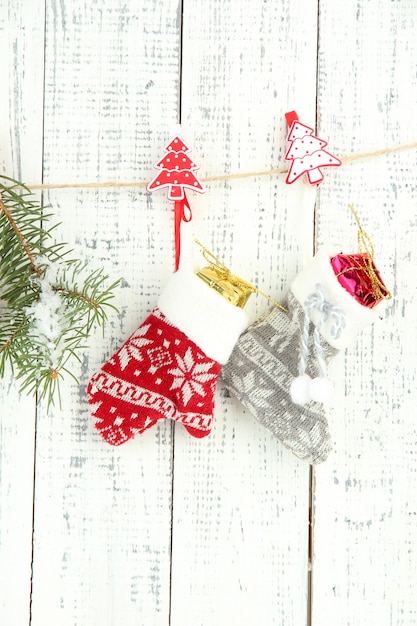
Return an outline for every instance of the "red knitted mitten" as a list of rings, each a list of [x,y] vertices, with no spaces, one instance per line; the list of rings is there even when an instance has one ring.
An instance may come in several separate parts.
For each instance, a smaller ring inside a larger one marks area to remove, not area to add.
[[[160,419],[172,419],[182,423],[190,434],[199,438],[208,435],[211,430],[214,405],[214,394],[221,365],[227,361],[239,335],[247,325],[246,313],[228,302],[207,286],[189,270],[180,270],[173,275],[159,300],[158,305],[143,323],[89,382],[87,392],[97,429],[109,444],[118,445],[151,427]]]

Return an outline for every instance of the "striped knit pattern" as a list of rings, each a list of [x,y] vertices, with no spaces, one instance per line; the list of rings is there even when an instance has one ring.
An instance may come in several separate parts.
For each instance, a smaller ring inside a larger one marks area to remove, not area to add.
[[[222,369],[221,376],[224,383],[233,395],[237,397],[244,406],[290,450],[298,457],[312,464],[320,463],[327,458],[331,450],[330,434],[323,404],[312,401],[302,406],[294,404],[291,400],[289,391],[292,381],[298,374],[300,347],[305,317],[302,307],[290,292],[287,299],[288,314],[275,307],[249,327],[240,337],[228,362]],[[313,338],[313,324],[309,324],[308,335],[308,361],[305,372],[312,378],[320,375]],[[321,337],[321,343],[326,362],[338,352]]]

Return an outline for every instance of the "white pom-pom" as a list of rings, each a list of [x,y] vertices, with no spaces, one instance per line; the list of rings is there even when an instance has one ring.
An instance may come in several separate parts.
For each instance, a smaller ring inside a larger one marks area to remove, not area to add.
[[[310,385],[312,381],[308,375],[302,375],[297,377],[292,381],[290,389],[290,393],[293,403],[300,405],[304,405],[311,400],[310,389]]]
[[[333,392],[333,387],[329,379],[325,378],[318,377],[311,380],[310,387],[310,395],[311,399],[317,402],[323,403],[330,399]]]

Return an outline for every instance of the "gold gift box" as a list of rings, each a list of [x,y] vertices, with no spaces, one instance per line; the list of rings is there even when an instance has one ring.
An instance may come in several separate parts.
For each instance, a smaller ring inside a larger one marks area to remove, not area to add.
[[[224,272],[218,270],[212,266],[207,267],[203,268],[196,273],[197,276],[229,302],[238,307],[243,308],[253,290],[248,286],[232,282],[232,277],[225,276]]]

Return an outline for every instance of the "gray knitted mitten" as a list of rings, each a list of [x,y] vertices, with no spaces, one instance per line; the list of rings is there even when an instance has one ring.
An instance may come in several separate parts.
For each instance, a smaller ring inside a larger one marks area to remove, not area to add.
[[[329,382],[325,376],[328,362],[339,350],[348,345],[359,330],[377,318],[375,311],[361,305],[340,285],[330,264],[331,254],[325,250],[320,250],[309,265],[294,281],[287,298],[288,314],[276,307],[250,326],[240,337],[229,360],[223,367],[221,376],[225,385],[258,420],[298,457],[313,464],[324,462],[331,450],[330,434],[323,403],[329,390]]]
[[[226,386],[237,399],[267,428],[288,448],[297,456],[314,464],[325,460],[331,450],[330,435],[323,405],[317,402],[310,402],[303,406],[293,403],[290,394],[290,388],[298,372],[299,338],[302,330],[304,317],[302,308],[290,292],[287,300],[288,314],[275,307],[265,316],[255,322],[242,334],[227,364],[223,366],[221,376]],[[311,378],[319,375],[316,360],[310,359],[306,372]],[[326,343],[323,347],[327,358],[338,352]],[[309,347],[313,350],[313,337],[310,332]]]

